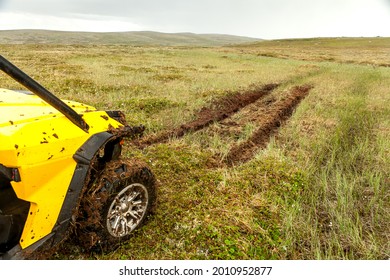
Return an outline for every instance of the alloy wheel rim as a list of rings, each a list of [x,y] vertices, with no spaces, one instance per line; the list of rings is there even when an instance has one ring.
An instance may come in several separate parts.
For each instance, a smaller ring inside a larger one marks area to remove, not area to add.
[[[108,232],[114,237],[122,237],[130,234],[140,223],[145,215],[148,204],[148,193],[146,188],[143,184],[135,183],[126,187],[120,192],[116,195],[111,204],[108,210],[107,218],[106,223]]]

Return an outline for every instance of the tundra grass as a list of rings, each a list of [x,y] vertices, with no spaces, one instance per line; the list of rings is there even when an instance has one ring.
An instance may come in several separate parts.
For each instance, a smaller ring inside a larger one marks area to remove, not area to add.
[[[313,61],[322,62],[326,61],[346,64],[369,65],[376,67],[379,66],[390,67],[390,38],[374,37],[376,38],[343,38],[322,38],[292,39],[263,41],[256,43],[244,44],[240,46],[233,46],[232,48],[241,52],[254,54],[260,56],[287,59],[295,59],[305,61]]]
[[[293,126],[289,126],[283,134],[285,146],[283,149],[287,155],[291,155],[305,171],[305,187],[302,191],[300,198],[293,202],[284,221],[290,225],[285,227],[288,237],[289,258],[344,259],[388,259],[390,254],[389,236],[389,176],[390,172],[389,157],[389,132],[388,128],[389,112],[389,86],[388,79],[390,72],[386,69],[373,69],[369,67],[340,66],[331,68],[326,75],[315,77],[313,81],[316,85],[313,95],[308,97],[305,106],[298,111]]]
[[[194,48],[110,46],[55,45],[1,45],[2,54],[62,98],[76,100],[93,105],[100,109],[119,109],[124,111],[130,124],[145,124],[147,135],[174,128],[192,119],[199,109],[234,91],[246,90],[252,86],[279,82],[281,86],[270,96],[276,100],[283,97],[294,85],[311,84],[313,88],[297,109],[289,121],[282,125],[277,136],[271,138],[268,147],[259,151],[250,162],[234,167],[216,167],[216,155],[223,156],[235,143],[249,139],[257,124],[250,121],[233,137],[219,133],[218,124],[163,144],[156,144],[141,150],[129,145],[124,148],[124,156],[141,158],[149,163],[159,181],[157,209],[144,226],[116,251],[106,254],[84,252],[74,246],[72,253],[63,254],[60,249],[53,258],[66,259],[95,258],[104,259],[389,259],[389,186],[390,114],[389,69],[348,63],[340,64],[324,59],[311,62],[309,56],[290,59],[260,56],[255,52],[246,52],[230,48]],[[21,88],[1,74],[0,87]],[[239,120],[245,117],[242,111],[232,117]],[[302,55],[296,47],[290,55]]]

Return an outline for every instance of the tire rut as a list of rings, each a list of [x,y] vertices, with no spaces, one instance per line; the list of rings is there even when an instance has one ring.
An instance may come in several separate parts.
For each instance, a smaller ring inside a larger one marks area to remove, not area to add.
[[[276,134],[281,125],[290,118],[296,108],[299,104],[308,94],[313,87],[309,85],[305,85],[303,86],[297,86],[292,88],[288,96],[281,100],[268,104],[266,109],[259,108],[259,112],[261,112],[257,117],[257,121],[258,127],[249,139],[239,144],[234,145],[230,150],[226,157],[222,162],[228,166],[232,166],[241,164],[251,159],[258,150],[265,147],[269,142],[271,137]]]
[[[244,163],[252,158],[258,150],[266,147],[272,136],[274,136],[282,125],[289,119],[298,105],[309,93],[313,87],[309,85],[296,86],[291,89],[285,97],[280,100],[276,100],[274,96],[269,96],[273,90],[277,88],[280,84],[268,84],[260,88],[243,92],[238,92],[215,101],[211,106],[202,108],[197,114],[195,120],[181,125],[180,127],[170,130],[138,140],[133,140],[132,145],[142,149],[152,145],[167,142],[172,138],[179,138],[188,133],[201,130],[209,126],[213,123],[217,122],[224,126],[242,128],[249,121],[255,124],[257,128],[252,134],[248,140],[234,145],[232,147],[226,156],[218,155],[214,157],[214,163],[212,167],[230,167]],[[239,123],[230,120],[232,116],[242,109],[244,116]]]
[[[131,142],[137,147],[142,148],[155,144],[167,142],[170,138],[179,138],[190,132],[194,132],[205,128],[215,122],[219,122],[231,116],[243,108],[270,94],[275,89],[280,85],[278,84],[267,84],[266,86],[243,92],[237,92],[231,95],[222,98],[216,101],[209,107],[203,107],[197,114],[194,120],[184,124],[177,128],[172,130],[162,132],[162,133],[155,135],[136,141]]]

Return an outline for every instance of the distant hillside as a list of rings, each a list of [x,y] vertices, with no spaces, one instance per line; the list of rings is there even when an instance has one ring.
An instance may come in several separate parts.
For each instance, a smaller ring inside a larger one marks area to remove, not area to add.
[[[318,38],[296,39],[273,40],[240,44],[229,47],[235,50],[240,50],[240,52],[255,54],[259,56],[286,59],[294,59],[308,61],[349,63],[385,67],[390,67],[390,37],[338,37],[334,38]]]
[[[239,44],[258,41],[261,39],[229,35],[215,34],[174,33],[164,33],[148,31],[118,32],[101,33],[89,32],[73,32],[59,31],[37,30],[12,30],[8,31],[0,31],[0,44],[119,44],[142,45],[182,46],[220,46],[234,44]]]
[[[294,48],[296,47],[304,49],[311,48],[332,48],[336,49],[353,48],[361,49],[362,47],[373,48],[381,47],[388,48],[390,47],[390,38],[388,37],[324,37],[319,38],[307,38],[287,39],[265,40],[260,41],[256,42],[251,42],[242,44],[241,47],[256,47],[260,48],[267,47],[273,48],[286,47]],[[236,45],[239,47],[239,44]]]

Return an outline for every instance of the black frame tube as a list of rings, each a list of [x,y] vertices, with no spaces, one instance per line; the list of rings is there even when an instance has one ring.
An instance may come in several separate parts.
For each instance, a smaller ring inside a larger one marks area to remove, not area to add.
[[[89,128],[88,124],[84,121],[82,117],[75,111],[60,99],[54,95],[41,85],[25,73],[2,56],[0,54],[0,69],[10,76],[16,81],[23,85],[32,92],[38,96],[56,109],[67,117],[71,121],[80,128],[86,132],[88,132]]]

